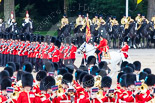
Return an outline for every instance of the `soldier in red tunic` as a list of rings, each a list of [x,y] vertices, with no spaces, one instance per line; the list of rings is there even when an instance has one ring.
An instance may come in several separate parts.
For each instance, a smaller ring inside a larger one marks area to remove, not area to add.
[[[52,62],[57,62],[58,64],[60,57],[60,51],[59,50],[61,43],[59,40],[56,40],[55,45],[55,50],[53,51],[52,58]]]
[[[71,46],[72,46],[69,54],[70,57],[69,57],[71,61],[70,62],[74,64],[75,59],[75,55],[77,48],[75,45],[75,41],[76,40],[72,39]]]
[[[22,76],[22,85],[23,89],[22,93],[21,91],[17,100],[17,103],[34,103],[35,101],[35,95],[31,90],[33,83],[33,78],[32,74],[28,73],[24,73]]]
[[[108,42],[106,39],[106,35],[101,35],[100,38],[100,42],[98,46],[97,45],[97,49],[101,52],[98,53],[98,58],[100,63],[101,61],[101,57],[103,51],[105,55],[103,56],[108,55],[108,49],[109,51]]]
[[[129,38],[125,38],[124,42],[124,46],[122,47],[121,51],[126,59],[128,58],[128,53],[129,47],[127,43],[127,39]]]

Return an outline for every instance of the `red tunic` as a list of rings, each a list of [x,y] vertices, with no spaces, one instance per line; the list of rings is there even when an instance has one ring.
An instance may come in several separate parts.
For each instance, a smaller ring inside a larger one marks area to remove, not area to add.
[[[73,45],[70,51],[70,59],[75,59],[75,53],[77,49],[78,48],[74,45]]]
[[[97,48],[101,51],[107,52],[108,48],[107,50],[107,45],[108,43],[106,39],[104,39],[100,41],[100,43]]]
[[[17,103],[33,103],[35,102],[35,94],[32,92],[30,92],[28,93],[24,91],[20,93],[18,99],[17,98]],[[31,102],[29,102],[29,101],[30,101]]]
[[[64,52],[65,46],[61,46],[60,49],[60,59],[63,59],[64,57]]]
[[[60,57],[59,56],[59,49],[56,49],[52,55],[52,62],[59,62]]]
[[[123,53],[125,58],[128,58],[128,53],[127,55],[129,48],[129,46],[128,45],[124,45],[121,50]]]

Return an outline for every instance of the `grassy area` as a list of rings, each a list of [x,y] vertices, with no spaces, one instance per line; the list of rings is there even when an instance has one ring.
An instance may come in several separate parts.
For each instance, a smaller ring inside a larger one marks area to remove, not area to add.
[[[34,34],[38,34],[45,35],[57,36],[57,31],[35,31]]]

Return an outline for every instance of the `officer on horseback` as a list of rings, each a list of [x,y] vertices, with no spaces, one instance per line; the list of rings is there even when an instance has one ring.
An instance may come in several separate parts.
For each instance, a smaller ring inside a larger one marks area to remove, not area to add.
[[[98,46],[96,48],[98,52],[99,50],[98,55],[99,62],[101,62],[101,56],[102,54],[105,58],[109,58],[109,52],[108,41],[106,39],[106,35],[104,34],[105,35],[101,35],[100,38],[100,42]],[[104,54],[101,53],[104,52]]]
[[[31,18],[29,17],[29,14],[28,11],[26,11],[26,17],[24,18],[24,21],[23,21],[22,26],[23,26],[23,29],[24,31],[23,32],[27,32],[27,33],[30,33],[32,30],[33,29],[32,21]],[[28,28],[28,29],[27,28]],[[26,29],[27,29],[27,30]]]
[[[61,27],[58,29],[61,30],[66,27],[69,23],[68,18],[67,19],[66,14],[64,14],[62,19],[61,20]]]
[[[3,19],[0,19],[0,33],[6,32],[5,31],[5,22],[4,24]]]
[[[7,32],[15,32],[15,28],[17,27],[17,24],[14,17],[13,10],[11,13],[11,16],[9,20],[8,21],[8,25],[9,25],[7,29]]]
[[[124,28],[127,23],[127,19],[125,15],[124,15],[122,19],[121,18],[121,23]],[[127,29],[126,27],[125,29]]]
[[[79,13],[78,18],[76,20],[75,28],[74,32],[76,33],[81,26],[82,28],[83,23],[83,19],[81,15],[81,13]]]

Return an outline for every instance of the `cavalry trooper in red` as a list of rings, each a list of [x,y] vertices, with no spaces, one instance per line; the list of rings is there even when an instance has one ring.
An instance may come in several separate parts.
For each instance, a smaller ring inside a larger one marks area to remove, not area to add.
[[[55,45],[55,49],[52,54],[52,62],[54,62],[58,63],[60,58],[60,53],[59,49],[61,45],[61,44],[60,40],[56,40]]]
[[[128,37],[127,36],[124,40],[124,45],[121,50],[121,51],[123,54],[126,60],[128,57],[128,53],[129,47],[127,43],[127,41]]]
[[[109,48],[108,45],[108,41],[106,39],[106,35],[104,34],[105,35],[101,35],[100,38],[100,42],[98,46],[97,45],[97,49],[101,52],[98,53],[98,58],[100,63],[101,61],[102,50],[104,52],[104,56],[107,57],[108,56],[108,52]]]
[[[69,53],[70,59],[71,61],[70,62],[74,64],[75,59],[75,55],[77,48],[75,45],[75,40],[73,38],[71,44],[71,49]]]

